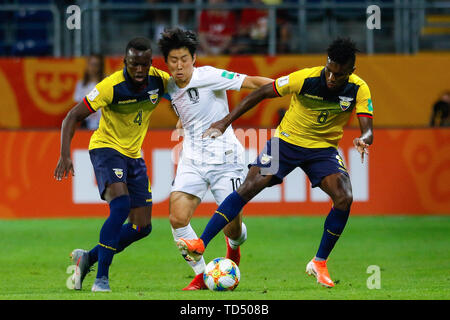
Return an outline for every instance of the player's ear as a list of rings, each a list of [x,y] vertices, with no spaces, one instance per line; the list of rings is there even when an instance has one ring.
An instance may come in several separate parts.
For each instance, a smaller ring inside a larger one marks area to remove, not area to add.
[[[195,65],[197,56],[195,52],[193,55],[193,65]]]

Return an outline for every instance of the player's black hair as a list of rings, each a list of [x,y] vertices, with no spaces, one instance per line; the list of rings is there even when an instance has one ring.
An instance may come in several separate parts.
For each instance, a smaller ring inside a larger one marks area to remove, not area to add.
[[[161,33],[161,37],[159,41],[158,40],[158,45],[163,55],[166,62],[169,52],[174,49],[187,48],[193,58],[199,43],[197,37],[195,33],[189,30],[185,30],[178,28],[173,29],[166,29]]]
[[[328,56],[330,60],[341,65],[344,65],[350,62],[353,67],[356,59],[356,52],[359,52],[354,41],[349,38],[338,38],[333,41],[330,45],[327,50]]]
[[[129,41],[126,47],[125,54],[126,56],[130,48],[133,48],[140,51],[152,50],[151,46],[151,42],[148,38],[144,37],[135,37]]]

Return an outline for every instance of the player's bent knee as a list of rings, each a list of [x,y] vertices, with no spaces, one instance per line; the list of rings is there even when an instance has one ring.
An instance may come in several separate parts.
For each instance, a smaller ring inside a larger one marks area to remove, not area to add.
[[[353,196],[351,192],[347,192],[340,195],[334,202],[334,206],[339,209],[344,210],[349,210],[352,204],[353,200]]]
[[[188,217],[172,213],[170,214],[169,215],[169,220],[172,227],[172,228],[176,229],[184,227],[186,227],[189,223],[190,222]]]
[[[148,224],[150,225],[147,225],[141,229],[140,228],[139,233],[143,236],[141,237],[145,237],[149,235],[152,231],[152,224]]]

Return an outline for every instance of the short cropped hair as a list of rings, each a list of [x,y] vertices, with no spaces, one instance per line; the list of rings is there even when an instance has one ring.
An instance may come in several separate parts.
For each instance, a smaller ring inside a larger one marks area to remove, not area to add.
[[[125,54],[126,56],[129,50],[129,49],[133,48],[140,51],[152,50],[151,47],[151,42],[148,38],[144,37],[135,37],[129,41],[126,47]]]
[[[328,56],[330,60],[341,65],[344,65],[350,62],[353,67],[356,59],[356,52],[359,52],[354,41],[349,38],[338,38],[333,41],[330,45],[327,50]]]
[[[199,43],[197,37],[195,33],[189,30],[183,30],[179,28],[175,28],[173,29],[166,29],[161,33],[161,37],[159,41],[158,40],[158,45],[163,55],[166,62],[167,62],[168,55],[171,50],[183,48],[187,48],[193,58]]]

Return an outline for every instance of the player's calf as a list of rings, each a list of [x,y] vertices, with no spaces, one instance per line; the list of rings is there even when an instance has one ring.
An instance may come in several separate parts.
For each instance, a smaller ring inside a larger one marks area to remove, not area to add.
[[[231,238],[226,236],[225,239],[226,239],[227,249],[226,258],[228,258],[232,260],[238,265],[239,265],[241,256],[240,247],[246,240],[247,238],[247,229],[245,224],[241,222],[241,227],[240,229],[241,231],[239,236],[234,239]]]

